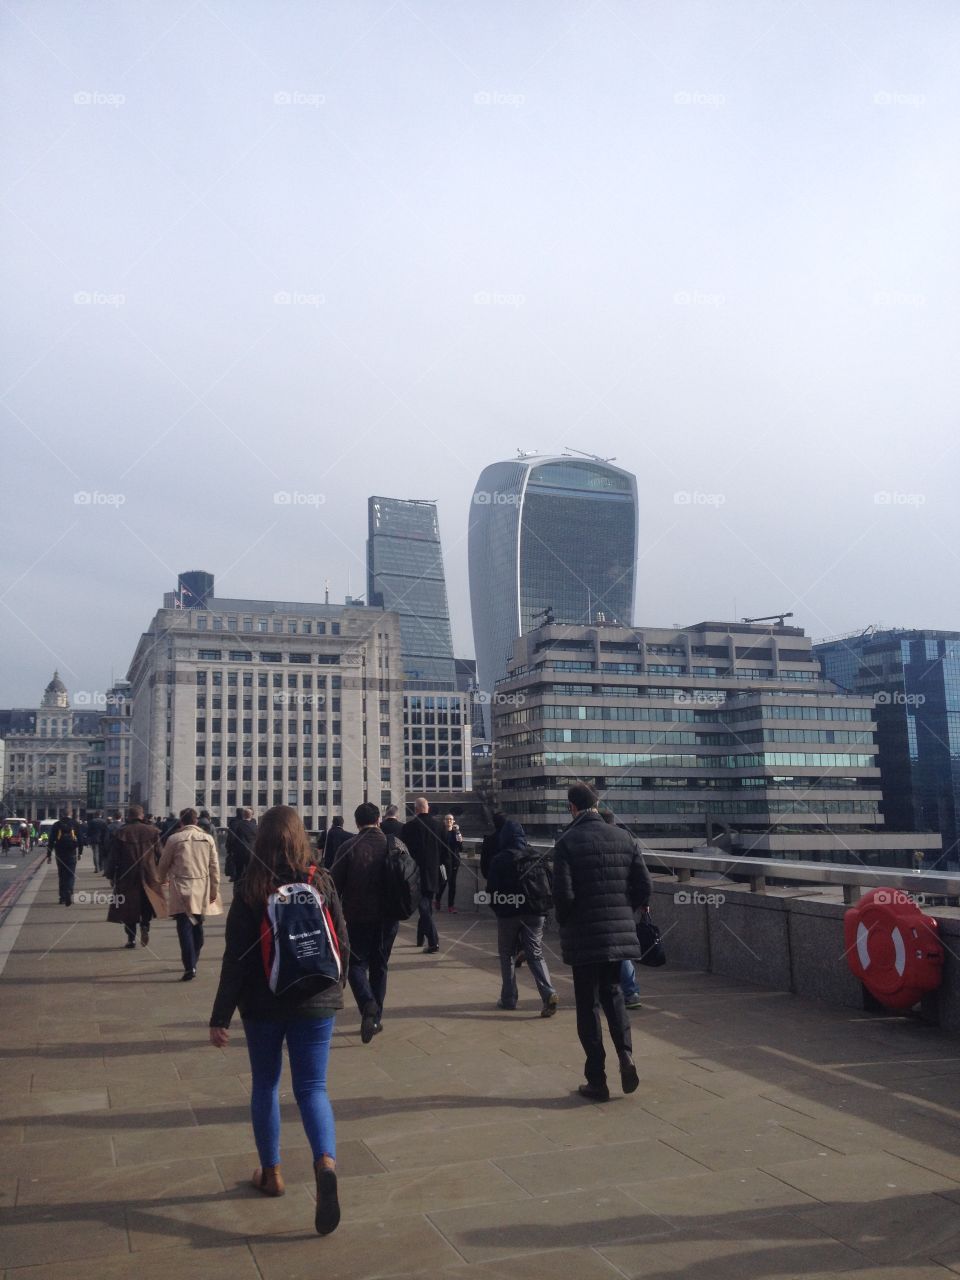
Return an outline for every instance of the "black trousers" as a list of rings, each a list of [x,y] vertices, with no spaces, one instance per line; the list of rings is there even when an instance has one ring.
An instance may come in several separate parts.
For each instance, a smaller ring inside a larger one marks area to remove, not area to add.
[[[585,1077],[588,1083],[596,1085],[605,1083],[605,1058],[600,1013],[602,1007],[614,1047],[619,1054],[632,1052],[631,1028],[620,983],[620,960],[572,967],[578,1036],[585,1054]]]
[[[72,904],[76,874],[77,858],[77,853],[63,853],[57,852],[56,857],[58,876],[59,898],[60,903],[66,905]]]
[[[189,916],[185,913],[180,913],[175,916],[182,961],[185,972],[196,970],[200,952],[204,944],[203,917],[198,917],[198,923],[192,924]]]
[[[348,925],[350,952],[348,978],[352,992],[361,1014],[371,1001],[376,1004],[381,1018],[387,989],[387,977],[390,957],[399,926],[399,921],[381,922],[353,922]]]
[[[419,903],[419,914],[417,930],[417,941],[419,946],[425,940],[430,947],[439,946],[439,941],[436,927],[433,917],[433,898],[431,894],[421,895]]]

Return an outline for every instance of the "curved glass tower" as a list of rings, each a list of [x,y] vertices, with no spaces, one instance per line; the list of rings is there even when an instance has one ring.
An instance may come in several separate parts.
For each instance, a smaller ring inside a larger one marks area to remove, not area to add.
[[[480,691],[491,695],[495,681],[505,674],[514,639],[537,626],[549,608],[555,622],[584,625],[603,620],[632,626],[635,594],[637,531],[637,489],[635,476],[611,464],[573,456],[536,456],[491,464],[482,472],[474,492],[469,527],[469,563],[471,604]]]

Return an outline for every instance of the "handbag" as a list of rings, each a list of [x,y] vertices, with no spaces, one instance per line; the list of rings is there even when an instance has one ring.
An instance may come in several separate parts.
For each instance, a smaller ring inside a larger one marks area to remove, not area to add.
[[[648,908],[644,908],[637,923],[637,936],[641,947],[640,964],[651,967],[659,967],[666,964],[666,957],[659,928],[653,921]]]

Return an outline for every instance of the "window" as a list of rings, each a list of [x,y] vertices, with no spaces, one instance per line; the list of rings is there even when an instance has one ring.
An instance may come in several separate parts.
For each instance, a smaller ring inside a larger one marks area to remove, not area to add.
[[[198,652],[198,659],[201,661],[221,661],[222,650],[206,649],[200,649]],[[205,673],[198,672],[198,683],[202,683],[201,676],[205,677]]]
[[[251,662],[253,657],[252,652],[245,650],[229,650],[228,655],[229,661],[240,662]]]
[[[206,631],[207,627],[208,621],[205,615],[198,615],[195,620],[197,631]]]
[[[296,620],[292,619],[288,619],[287,624],[287,632],[291,635],[296,635],[298,631],[298,625]]]
[[[340,661],[340,654],[318,654],[318,663],[321,665],[339,665]]]
[[[268,663],[280,663],[282,660],[282,655],[278,652],[261,652],[260,658],[261,662]]]
[[[295,664],[310,664],[311,660],[311,655],[308,653],[289,653],[288,658],[289,662]]]

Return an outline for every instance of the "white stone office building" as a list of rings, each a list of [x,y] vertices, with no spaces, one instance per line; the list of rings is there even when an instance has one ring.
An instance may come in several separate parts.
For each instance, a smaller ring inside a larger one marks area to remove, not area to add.
[[[5,761],[4,804],[33,821],[55,816],[64,809],[79,817],[86,804],[86,770],[91,736],[84,731],[90,727],[91,712],[72,709],[67,689],[56,671],[43,692],[40,708],[15,712],[18,727],[5,737]]]
[[[569,819],[565,788],[576,779],[590,783],[620,820],[656,848],[681,850],[703,845],[708,838],[754,854],[910,865],[913,850],[938,851],[940,836],[884,831],[874,703],[871,698],[844,693],[823,677],[809,638],[797,627],[707,622],[681,629],[546,625],[517,639],[507,678],[498,683],[494,697],[495,787],[499,807],[533,833],[552,836]]]
[[[177,812],[187,806],[205,808],[222,823],[239,807],[249,805],[259,814],[278,803],[297,808],[309,829],[319,829],[340,813],[351,827],[353,810],[361,801],[404,804],[403,710],[398,616],[370,608],[215,597],[211,591],[191,594],[191,607],[181,607],[182,592],[169,593],[139,644],[128,673],[133,701],[131,797],[153,813]]]

